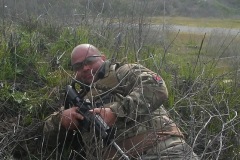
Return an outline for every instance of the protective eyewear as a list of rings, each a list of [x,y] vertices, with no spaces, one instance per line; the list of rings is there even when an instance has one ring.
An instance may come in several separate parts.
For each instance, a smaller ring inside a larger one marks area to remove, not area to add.
[[[90,65],[94,62],[96,61],[97,57],[101,57],[101,55],[92,55],[94,56],[90,56],[86,58],[81,62],[76,63],[72,65],[73,72],[74,71],[75,71],[81,70],[85,67],[83,66]]]

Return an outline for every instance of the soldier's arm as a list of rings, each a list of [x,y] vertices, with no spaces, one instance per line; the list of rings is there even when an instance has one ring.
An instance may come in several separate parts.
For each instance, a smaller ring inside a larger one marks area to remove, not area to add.
[[[121,83],[121,87],[127,92],[123,94],[117,96],[118,100],[111,105],[111,109],[116,113],[118,117],[129,117],[133,119],[142,114],[148,114],[160,107],[163,103],[168,97],[168,92],[164,80],[158,75],[140,65],[136,65],[134,66],[130,66],[128,67],[124,66],[119,68],[117,72],[117,76],[118,76]]]
[[[70,134],[72,130],[77,128],[78,126],[78,121],[82,119],[83,117],[78,113],[77,112],[77,107],[73,107],[66,110],[62,110],[58,112],[55,112],[46,118],[44,123],[43,132],[46,145],[46,146],[54,148],[60,145],[64,144],[65,137]]]
[[[54,112],[54,113],[50,115],[46,118],[44,123],[43,132],[44,144],[45,144],[47,148],[56,148],[58,146],[58,142],[59,136],[62,131],[61,132],[60,117],[60,112]]]
[[[53,133],[58,132],[60,127],[61,127],[67,130],[71,130],[75,129],[79,127],[79,121],[83,120],[84,117],[80,114],[78,112],[78,107],[71,107],[71,108],[64,110],[59,111],[52,114],[48,117],[46,119],[44,127],[44,133]]]

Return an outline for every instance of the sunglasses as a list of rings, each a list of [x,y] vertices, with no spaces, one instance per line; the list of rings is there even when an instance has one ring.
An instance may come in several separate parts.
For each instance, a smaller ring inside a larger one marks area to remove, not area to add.
[[[81,62],[76,63],[72,65],[73,72],[74,71],[78,71],[83,69],[85,67],[83,66],[90,65],[94,62],[96,61],[97,57],[101,57],[101,55],[92,55],[94,56],[90,56],[86,58]]]

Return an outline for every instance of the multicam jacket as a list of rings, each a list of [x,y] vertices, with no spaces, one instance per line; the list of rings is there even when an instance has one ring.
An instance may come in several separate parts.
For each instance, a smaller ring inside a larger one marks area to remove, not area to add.
[[[162,105],[164,101],[166,101],[168,97],[168,92],[164,80],[158,75],[152,71],[138,64],[127,64],[121,65],[115,64],[113,65],[109,62],[107,60],[101,70],[104,73],[101,79],[94,83],[85,98],[98,105],[92,107],[110,107],[117,116],[118,117],[114,127],[116,132],[114,139],[117,144],[121,147],[124,152],[131,156],[135,156],[140,154],[160,141],[163,141],[170,137],[175,136],[182,137],[182,134],[173,121],[169,117]],[[119,156],[113,146],[104,146],[101,140],[97,140],[94,134],[94,130],[90,130],[90,132],[82,132],[81,134],[84,144],[87,159],[106,159],[106,157],[110,157],[110,158]],[[55,132],[59,127],[59,113],[55,113],[46,120],[44,129],[45,133]],[[166,144],[167,148],[170,144]]]

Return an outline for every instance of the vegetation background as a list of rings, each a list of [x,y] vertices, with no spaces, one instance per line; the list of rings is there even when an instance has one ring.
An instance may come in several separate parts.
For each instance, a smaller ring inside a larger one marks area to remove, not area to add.
[[[239,32],[233,35],[229,34],[232,28],[240,29],[240,0],[120,0],[72,0],[68,1],[60,0],[0,0],[0,24],[1,28],[0,41],[0,142],[0,159],[10,159],[24,157],[23,159],[50,159],[42,143],[41,125],[47,116],[58,109],[62,102],[62,98],[66,85],[70,83],[72,75],[71,68],[69,64],[71,50],[79,43],[90,43],[96,46],[114,61],[128,60],[128,62],[140,63],[160,74],[166,80],[169,91],[169,99],[165,105],[169,113],[184,132],[188,143],[193,147],[195,152],[203,159],[240,159],[239,132],[239,97],[240,93],[239,74],[239,60],[240,42]],[[171,30],[175,25],[180,25],[202,27],[224,27],[226,33],[214,31],[210,33],[190,33]]]

